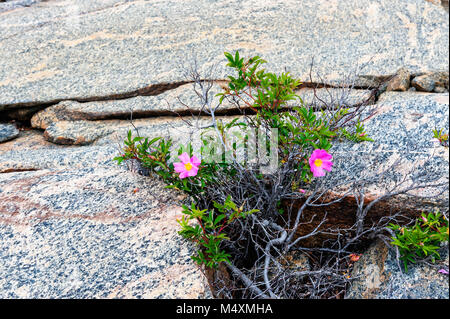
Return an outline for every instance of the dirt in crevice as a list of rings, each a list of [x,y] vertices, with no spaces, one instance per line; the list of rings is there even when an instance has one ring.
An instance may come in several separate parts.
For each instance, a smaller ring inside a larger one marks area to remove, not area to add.
[[[102,101],[117,100],[130,98],[138,96],[149,96],[158,95],[166,91],[174,89],[182,85],[187,84],[193,82],[187,81],[182,81],[178,82],[170,83],[165,83],[152,85],[128,92],[107,95],[101,96],[95,96],[82,98],[80,97],[75,97],[62,99],[58,99],[50,101],[45,102],[39,101],[13,104],[3,105],[3,112],[17,109],[25,107],[38,107],[42,106],[44,108],[65,101],[76,101],[81,103],[83,102]]]
[[[9,169],[5,169],[1,171],[0,170],[0,174],[6,173],[21,172],[36,171],[41,170],[38,168],[11,168]]]
[[[296,233],[296,238],[310,234],[325,217],[325,222],[321,225],[319,230],[328,232],[318,234],[300,241],[299,246],[308,248],[321,247],[326,247],[328,243],[334,242],[337,238],[337,233],[339,230],[340,236],[349,237],[354,235],[354,226],[357,220],[357,204],[354,196],[348,196],[338,202],[322,207],[307,207],[303,212],[300,219],[301,224]],[[373,205],[364,220],[364,228],[377,224],[384,218],[387,222],[389,216],[397,215],[395,222],[400,224],[409,222],[411,219],[416,218],[420,215],[420,210],[416,209],[410,205],[404,205],[400,202],[394,202],[391,200],[387,199]],[[294,202],[284,201],[283,206],[288,208],[288,204],[292,212],[289,219],[293,225],[298,210],[303,204],[305,200],[298,200]],[[364,207],[371,203],[376,198],[364,198]],[[330,194],[330,198],[325,202],[332,202],[337,198]]]

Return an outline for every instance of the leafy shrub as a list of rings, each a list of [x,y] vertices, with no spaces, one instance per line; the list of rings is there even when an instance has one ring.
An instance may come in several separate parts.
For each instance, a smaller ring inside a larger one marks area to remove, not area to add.
[[[415,263],[419,260],[430,256],[433,262],[437,259],[441,259],[438,251],[441,242],[449,241],[449,222],[445,217],[438,212],[426,214],[424,212],[412,227],[407,227],[391,224],[387,227],[395,231],[395,235],[391,244],[398,246],[405,269],[406,272],[408,262]]]

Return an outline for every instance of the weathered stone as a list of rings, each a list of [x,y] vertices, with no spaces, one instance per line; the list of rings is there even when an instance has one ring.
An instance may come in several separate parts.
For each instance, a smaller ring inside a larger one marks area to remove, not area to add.
[[[422,210],[448,209],[449,201],[448,185],[449,171],[449,149],[432,142],[434,128],[440,128],[448,133],[449,121],[449,94],[444,94],[405,92],[385,92],[374,106],[378,113],[364,123],[367,134],[374,142],[355,143],[348,141],[334,142],[329,152],[333,155],[333,170],[327,174],[327,180],[321,180],[330,193],[324,197],[323,201],[332,201],[343,196],[355,181],[372,180],[370,184],[365,186],[365,206],[381,195],[391,192],[397,182],[397,190],[405,189],[415,181],[421,184],[444,184],[438,187],[420,188],[409,191],[408,195],[421,196],[415,198],[405,195],[392,197],[373,206],[366,219],[367,222],[376,222],[388,212],[401,212],[407,216],[418,216]],[[355,198],[351,194],[346,198],[327,207],[327,220],[322,227],[333,229],[347,229],[354,225],[357,205]],[[324,209],[311,207],[303,212],[302,219],[307,222],[315,215],[314,221],[299,228],[298,235],[302,236],[312,231],[324,217]],[[325,234],[312,237],[301,244],[310,247],[322,244],[329,236]],[[336,187],[338,180],[341,186]],[[386,174],[380,175],[386,170]],[[447,190],[442,192],[446,186]]]
[[[330,108],[345,107],[349,108],[364,104],[373,104],[374,100],[374,97],[370,90],[343,88],[319,88],[315,90],[311,88],[305,88],[295,92],[301,97],[301,98],[305,105],[314,107],[317,109],[322,109],[326,107]],[[295,105],[289,101],[288,105]]]
[[[16,138],[7,142],[0,144],[0,155],[6,152],[13,150],[28,150],[40,148],[45,147],[50,147],[57,148],[62,146],[45,141],[42,136],[42,133],[36,130],[23,130],[20,135]]]
[[[99,146],[70,147],[48,143],[53,145],[49,147],[47,145],[33,149],[13,149],[0,153],[0,173],[46,169],[80,168],[101,166],[114,167],[118,165],[111,160],[118,154],[119,150],[118,146],[111,145]]]
[[[0,123],[0,143],[16,138],[19,134],[19,130],[17,129],[15,125],[11,124],[4,123]]]
[[[53,123],[63,121],[121,119],[139,118],[157,116],[170,115],[175,116],[197,114],[206,114],[209,110],[202,106],[192,84],[187,84],[155,96],[142,96],[126,99],[80,103],[75,101],[64,101],[49,107],[35,114],[31,119],[31,127],[45,129]],[[318,108],[343,106],[350,107],[366,103],[373,103],[373,98],[369,90],[360,90],[344,88],[318,88],[314,96],[314,89],[300,89],[296,92],[302,99],[305,104]],[[225,101],[215,110],[216,115],[231,113],[239,113],[237,106]],[[213,107],[219,105],[219,98],[215,96],[225,84],[220,82],[213,86],[209,96]],[[298,101],[289,101],[288,106],[299,106]],[[242,103],[240,110],[248,108]],[[97,122],[100,130],[103,122]]]
[[[394,77],[387,83],[387,86],[386,91],[406,91],[409,89],[410,85],[410,75],[409,71],[405,68],[401,68],[403,69],[398,70]]]
[[[293,252],[291,252],[284,256],[279,258],[278,261],[282,264],[284,268],[299,272],[302,271],[310,271],[311,269],[310,262],[308,256],[304,253],[297,251]]]
[[[382,189],[389,184],[388,179],[393,181],[401,175],[407,175],[411,178],[419,173],[427,173],[420,178],[430,181],[448,178],[448,165],[449,157],[448,148],[442,147],[432,142],[433,129],[440,128],[448,131],[449,123],[448,114],[449,94],[439,94],[408,92],[387,92],[382,94],[374,107],[376,114],[364,123],[367,134],[375,142],[354,143],[347,141],[335,143],[331,150],[336,160],[334,168],[336,173],[347,174],[348,178],[354,179],[364,176],[376,176],[396,161],[401,158],[400,162],[385,179],[372,189],[372,195],[378,195],[382,193]],[[434,204],[441,206],[448,202],[448,193],[444,193]],[[418,194],[425,191],[421,190],[413,193]]]
[[[5,298],[206,298],[210,296],[204,277],[190,258],[194,247],[177,234],[179,226],[175,220],[181,216],[180,207],[176,204],[182,197],[177,193],[167,190],[157,180],[136,175],[118,168],[89,167],[84,169],[44,170],[36,172],[25,172],[0,174],[0,270],[0,297]]]
[[[411,82],[411,83],[416,89],[420,91],[431,92],[435,91],[437,87],[437,90],[442,92],[442,89],[449,89],[449,72],[435,72],[433,73],[429,73],[415,77]]]
[[[10,120],[22,121],[22,122],[31,120],[32,116],[38,112],[44,109],[44,107],[40,106],[35,106],[37,107],[32,107],[13,109],[5,111],[1,114],[5,119]]]
[[[277,278],[280,274],[279,267],[281,266],[282,270],[288,272],[297,272],[310,271],[311,267],[310,262],[308,256],[304,253],[297,251],[295,251],[279,257],[278,256],[277,261],[279,265],[269,268],[269,279],[272,280],[272,279],[277,280]],[[295,276],[287,280],[287,286],[294,284],[297,280]]]
[[[123,140],[129,130],[136,134],[135,128],[138,129],[140,136],[152,138],[159,136],[169,136],[176,140],[183,137],[191,130],[188,124],[179,118],[173,117],[157,117],[159,118],[139,119],[133,120],[133,125],[127,120],[84,121],[61,121],[53,123],[44,131],[44,138],[48,141],[58,144],[77,145],[87,145],[99,140],[97,145],[101,144],[118,142]],[[210,122],[212,118],[206,117],[200,117],[199,122],[205,124]]]
[[[315,55],[315,69],[327,82],[336,83],[359,65],[368,64],[360,71],[354,71],[364,79],[392,74],[403,65],[413,73],[448,69],[448,58],[449,21],[447,12],[432,4],[421,0],[402,1],[398,0],[377,0],[367,4],[357,0],[312,1],[301,5],[291,0],[251,1],[244,4],[236,0],[222,2],[173,0],[160,2],[133,1],[111,4],[84,11],[85,6],[91,5],[92,1],[82,2],[79,8],[72,5],[73,12],[45,15],[42,8],[30,23],[26,22],[37,6],[1,13],[0,61],[7,61],[0,66],[0,109],[8,109],[69,100],[82,101],[130,96],[154,90],[164,84],[185,82],[181,66],[193,60],[189,56],[197,56],[198,64],[203,71],[218,63],[215,79],[224,79],[229,74],[222,51],[240,50],[242,56],[259,55],[268,60],[267,69],[280,73],[286,69],[305,82],[310,74],[310,58]],[[61,10],[61,1],[43,2],[46,11]],[[314,71],[313,82],[321,82]]]
[[[449,286],[448,275],[438,273],[438,268],[429,266],[425,264],[410,264],[408,267],[408,272],[404,273],[403,265],[397,262],[395,250],[388,248],[383,242],[378,241],[367,250],[355,265],[352,272],[351,277],[356,278],[349,289],[346,294],[347,299],[449,299]],[[445,264],[448,270],[448,244],[440,250],[442,260],[437,263]]]
[[[128,131],[131,130],[136,135],[135,128],[127,121],[98,121],[102,123],[86,121],[63,122],[51,124],[56,126],[55,131],[60,128],[63,135],[52,135],[36,131],[25,131],[20,137],[15,140],[0,144],[0,172],[8,172],[29,170],[75,168],[96,167],[114,167],[118,165],[112,160],[119,152]],[[139,119],[132,122],[139,131],[140,136],[152,138],[157,137],[171,137],[177,150],[180,145],[186,145],[187,141],[192,141],[197,150],[199,141],[193,140],[199,133],[195,126],[191,127],[182,120],[171,117],[165,117],[150,119]],[[205,125],[210,122],[210,118],[202,118],[197,121],[190,122],[194,125]],[[46,139],[63,143],[78,143],[78,145],[55,144]],[[236,117],[218,117],[218,120],[230,121]],[[82,145],[89,142],[93,145]]]
[[[45,129],[52,123],[60,121],[91,120],[122,119],[138,118],[155,116],[168,115],[176,116],[183,115],[199,114],[206,111],[202,106],[198,97],[194,90],[193,84],[186,84],[174,89],[169,90],[156,96],[141,96],[125,99],[81,103],[74,101],[63,101],[56,105],[47,108],[37,113],[32,117],[31,121],[32,127]],[[212,105],[218,105],[219,100],[213,96],[221,91],[219,82],[212,87],[209,97],[214,101]],[[233,107],[225,102],[217,109],[217,114],[222,114]]]

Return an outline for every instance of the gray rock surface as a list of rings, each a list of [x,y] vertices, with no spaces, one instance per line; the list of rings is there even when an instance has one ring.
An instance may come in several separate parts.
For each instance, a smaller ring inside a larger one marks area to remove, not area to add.
[[[358,65],[367,64],[365,68],[357,73],[367,79],[394,74],[402,65],[414,74],[448,69],[449,18],[447,13],[441,8],[423,0],[377,0],[367,4],[357,0],[310,1],[301,5],[292,0],[274,1],[239,1],[213,2],[205,0],[137,1],[123,2],[109,1],[104,4],[91,6],[92,1],[82,1],[68,12],[61,13],[67,1],[57,0],[39,4],[39,14],[33,15],[36,6],[1,13],[0,61],[7,61],[0,66],[0,110],[68,100],[92,100],[135,95],[139,92],[150,91],[165,83],[178,83],[185,80],[180,70],[196,56],[202,69],[206,69],[218,62],[216,79],[223,79],[229,73],[225,70],[223,52],[239,49],[243,56],[257,54],[270,61],[266,68],[278,72],[288,69],[294,76],[308,80],[310,57],[315,56],[315,70],[330,82],[338,82]]]
[[[19,131],[14,124],[2,123],[0,123],[0,143],[16,138],[19,134]]]
[[[351,277],[356,278],[352,283],[351,287],[346,294],[347,299],[449,299],[449,282],[448,275],[442,274],[438,272],[440,264],[448,270],[448,243],[440,251],[441,259],[433,266],[419,263],[409,265],[407,274],[399,266],[394,249],[389,249],[383,242],[379,241],[369,248],[355,265],[352,272]]]
[[[181,217],[180,207],[176,205],[179,195],[167,191],[158,180],[143,177],[115,167],[90,167],[85,169],[43,170],[32,172],[0,173],[0,270],[0,298],[208,298],[209,294],[203,276],[190,258],[194,248],[177,234],[178,226],[176,219]]]
[[[41,0],[10,0],[6,1],[0,1],[0,13],[20,8],[28,7],[32,5],[36,4]]]
[[[425,0],[437,5],[441,5],[448,13],[449,10],[449,0]]]

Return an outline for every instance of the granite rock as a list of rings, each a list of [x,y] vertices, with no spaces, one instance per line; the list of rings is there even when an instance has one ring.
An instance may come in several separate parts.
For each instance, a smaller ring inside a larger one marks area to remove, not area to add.
[[[22,171],[33,171],[45,169],[53,169],[60,170],[69,168],[74,169],[80,169],[88,167],[94,167],[114,168],[118,166],[112,159],[119,153],[119,147],[115,144],[96,146],[82,146],[60,145],[49,142],[44,139],[42,132],[34,130],[26,130],[21,132],[20,136],[13,140],[0,144],[0,173],[4,173]]]
[[[31,127],[45,129],[51,124],[59,121],[94,120],[123,119],[153,117],[167,115],[175,116],[205,113],[205,109],[202,105],[197,95],[194,90],[194,85],[190,83],[166,91],[160,94],[153,96],[139,96],[131,98],[105,101],[97,101],[81,103],[74,101],[64,101],[49,107],[37,113],[31,118]],[[220,92],[222,83],[218,82],[213,87],[208,97],[213,101],[213,105],[218,105],[218,99],[213,96]],[[222,114],[233,107],[225,102],[217,109],[217,114]]]
[[[378,241],[369,248],[355,265],[352,272],[351,277],[355,278],[346,293],[346,299],[449,299],[449,286],[448,275],[438,273],[439,268],[439,264],[448,269],[448,243],[441,248],[440,253],[442,260],[437,260],[436,268],[422,263],[414,264],[409,264],[407,273],[404,272],[403,266],[397,262],[396,254],[394,249],[389,249],[383,242]]]
[[[74,168],[95,167],[114,167],[118,165],[112,160],[119,152],[129,129],[136,135],[135,126],[141,136],[152,138],[161,136],[166,137],[171,137],[175,146],[184,145],[191,140],[196,148],[199,142],[197,138],[200,131],[195,128],[199,125],[204,126],[210,123],[210,118],[202,118],[194,120],[188,119],[181,120],[173,117],[162,117],[150,119],[139,119],[134,121],[135,128],[127,121],[89,121],[64,121],[53,123],[49,128],[54,128],[55,132],[60,128],[63,135],[55,134],[33,130],[24,131],[17,139],[0,144],[0,173],[29,170]],[[224,122],[234,120],[234,116],[227,117],[217,117]],[[188,121],[190,125],[183,121]]]
[[[20,8],[29,7],[32,5],[36,4],[41,1],[39,0],[14,0],[10,1],[0,1],[0,13]]]
[[[425,0],[428,1],[436,5],[441,5],[448,13],[449,9],[449,0]]]
[[[205,125],[211,122],[211,117],[199,117],[194,120],[174,117],[156,117],[158,118],[139,119],[133,120],[133,124],[127,120],[84,121],[63,121],[55,122],[46,128],[44,134],[44,138],[48,141],[58,144],[77,145],[87,145],[96,142],[97,146],[110,143],[121,143],[130,129],[136,135],[138,130],[140,136],[152,138],[160,136],[171,137],[175,142],[186,136],[189,132],[193,133],[196,129],[185,122],[188,121],[194,125]],[[234,117],[218,117],[218,119],[228,120]]]
[[[429,73],[415,77],[411,82],[412,86],[414,86],[418,91],[433,92],[443,93],[442,89],[449,90],[449,72],[435,72],[433,73]]]
[[[117,165],[111,160],[119,153],[119,149],[116,145],[94,146],[74,147],[62,146],[53,144],[46,142],[52,146],[37,147],[36,149],[12,149],[0,153],[0,173],[20,171],[28,171],[46,169],[79,168],[88,167],[107,166],[112,167]]]
[[[14,124],[4,123],[0,123],[0,143],[16,138],[19,134],[19,131]]]
[[[202,105],[191,83],[164,92],[155,96],[140,96],[124,99],[105,101],[97,101],[81,103],[74,101],[64,101],[36,113],[31,119],[31,125],[35,128],[45,129],[54,122],[85,120],[93,121],[112,119],[147,118],[170,115],[175,117],[196,114],[206,114],[210,110]],[[373,98],[370,90],[343,88],[317,88],[315,94],[312,88],[303,88],[296,91],[304,103],[317,108],[345,106],[351,107],[365,103],[373,103]],[[237,114],[246,109],[245,105],[239,106],[240,112],[236,105],[225,100],[215,111],[216,115]],[[219,98],[215,96],[226,83],[218,82],[213,87],[209,95],[212,107],[219,106]],[[288,107],[299,106],[298,101],[289,101]],[[102,122],[97,122],[101,131]]]
[[[210,296],[204,277],[189,257],[193,252],[193,246],[181,238],[177,233],[179,226],[176,221],[182,214],[177,202],[182,198],[177,192],[168,192],[158,180],[143,177],[118,168],[89,167],[84,169],[44,170],[33,172],[17,172],[0,174],[0,267],[0,297],[5,298],[206,298]]]
[[[20,108],[3,111],[1,114],[2,117],[7,120],[12,120],[24,122],[30,121],[33,116],[33,115],[42,110],[45,109],[45,106],[40,105],[38,106],[32,107]]]
[[[44,12],[61,11],[66,0],[42,2],[29,8],[3,12],[0,24],[2,35],[0,39],[0,60],[7,62],[0,65],[0,110],[24,107],[67,100],[85,101],[133,96],[143,92],[150,92],[166,84],[175,84],[184,82],[183,67],[195,56],[202,72],[217,64],[214,79],[225,79],[227,73],[223,52],[239,49],[242,56],[259,55],[268,60],[267,69],[278,73],[287,70],[305,82],[309,79],[311,58],[315,55],[315,70],[327,83],[341,82],[344,74],[355,72],[362,80],[394,74],[402,65],[415,74],[448,69],[449,18],[447,12],[428,2],[421,0],[374,0],[369,5],[357,0],[310,1],[301,5],[292,0],[250,1],[243,3],[237,0],[223,2],[202,0],[137,1],[121,2],[109,1],[104,5],[85,10],[93,1],[83,1],[70,12],[50,14]],[[33,11],[42,5],[38,14],[33,17]],[[314,75],[312,81],[322,81]]]

